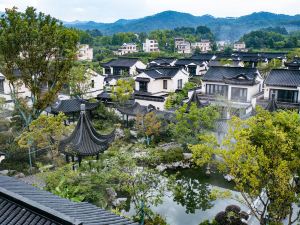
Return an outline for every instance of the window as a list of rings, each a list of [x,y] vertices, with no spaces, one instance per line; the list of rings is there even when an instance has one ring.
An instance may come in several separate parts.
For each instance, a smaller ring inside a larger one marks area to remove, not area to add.
[[[240,88],[232,87],[231,90],[231,100],[233,100],[245,102],[247,101],[247,88]]]
[[[139,82],[139,91],[145,92],[149,91],[147,89],[147,82]]]
[[[163,89],[167,89],[167,80],[163,80]]]
[[[95,84],[94,80],[91,80],[91,88],[95,88]]]
[[[270,96],[269,96],[271,99],[273,92],[275,95],[275,99],[279,102],[297,103],[298,103],[298,91],[292,90],[283,90],[277,89],[279,90],[273,89],[270,90]]]
[[[206,94],[211,95],[220,95],[226,97],[228,96],[228,86],[226,85],[221,85],[211,84],[207,84],[206,87]]]
[[[0,80],[0,93],[4,93],[4,80]]]
[[[178,89],[182,89],[182,79],[179,79],[178,82]]]
[[[109,68],[105,68],[105,74],[110,74],[111,73],[111,69]]]

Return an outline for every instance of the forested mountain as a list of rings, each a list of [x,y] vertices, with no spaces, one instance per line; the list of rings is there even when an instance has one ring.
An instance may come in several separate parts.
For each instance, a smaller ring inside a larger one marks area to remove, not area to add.
[[[246,33],[266,27],[277,27],[275,26],[285,27],[288,31],[300,29],[300,15],[291,16],[287,15],[264,12],[253,13],[249,15],[238,17],[217,18],[210,15],[194,16],[190,14],[173,11],[166,11],[154,15],[138,19],[128,20],[121,19],[113,23],[97,23],[93,21],[83,22],[79,21],[71,22],[65,22],[65,25],[85,30],[99,29],[103,34],[110,35],[119,32],[148,32],[159,29],[173,29],[177,27],[196,27],[200,25],[204,25],[209,27],[219,40],[237,40]]]

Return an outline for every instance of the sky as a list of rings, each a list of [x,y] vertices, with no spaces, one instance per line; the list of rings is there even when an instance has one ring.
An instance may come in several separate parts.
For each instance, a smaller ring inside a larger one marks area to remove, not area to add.
[[[168,10],[172,10],[190,13],[198,16],[208,14],[218,17],[236,17],[249,14],[253,12],[265,11],[293,15],[300,14],[300,0],[0,0],[0,11],[4,11],[5,9],[15,6],[22,11],[28,6],[33,6],[43,12],[65,21],[73,21],[77,20],[84,21],[109,22],[113,22],[119,19],[132,19],[152,15],[156,13]]]

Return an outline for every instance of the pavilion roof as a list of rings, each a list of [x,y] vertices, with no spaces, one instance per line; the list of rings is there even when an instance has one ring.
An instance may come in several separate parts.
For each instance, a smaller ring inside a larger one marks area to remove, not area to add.
[[[110,134],[106,135],[102,135],[98,133],[92,125],[91,122],[85,112],[86,111],[81,111],[81,113],[77,125],[71,135],[67,138],[63,140],[59,143],[59,150],[65,154],[81,156],[93,156],[98,154],[104,151],[108,148],[109,143],[111,143],[114,139],[114,131]]]
[[[96,102],[92,103],[82,99],[75,98],[75,99],[60,100],[58,101],[53,105],[47,108],[46,111],[50,113],[57,114],[60,112],[67,114],[69,113],[80,112],[80,108],[81,104],[85,104],[86,109],[87,111],[94,110],[99,104],[99,102]]]

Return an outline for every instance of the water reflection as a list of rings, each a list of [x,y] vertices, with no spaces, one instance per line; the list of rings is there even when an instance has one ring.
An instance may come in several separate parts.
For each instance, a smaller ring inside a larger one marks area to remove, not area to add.
[[[204,211],[211,208],[213,205],[210,197],[211,191],[210,187],[208,183],[201,183],[199,179],[193,179],[189,177],[181,176],[180,177],[176,182],[175,186],[172,191],[173,197],[173,201],[179,204],[184,207],[185,207],[185,211],[187,214],[194,213],[196,209],[200,209]]]

